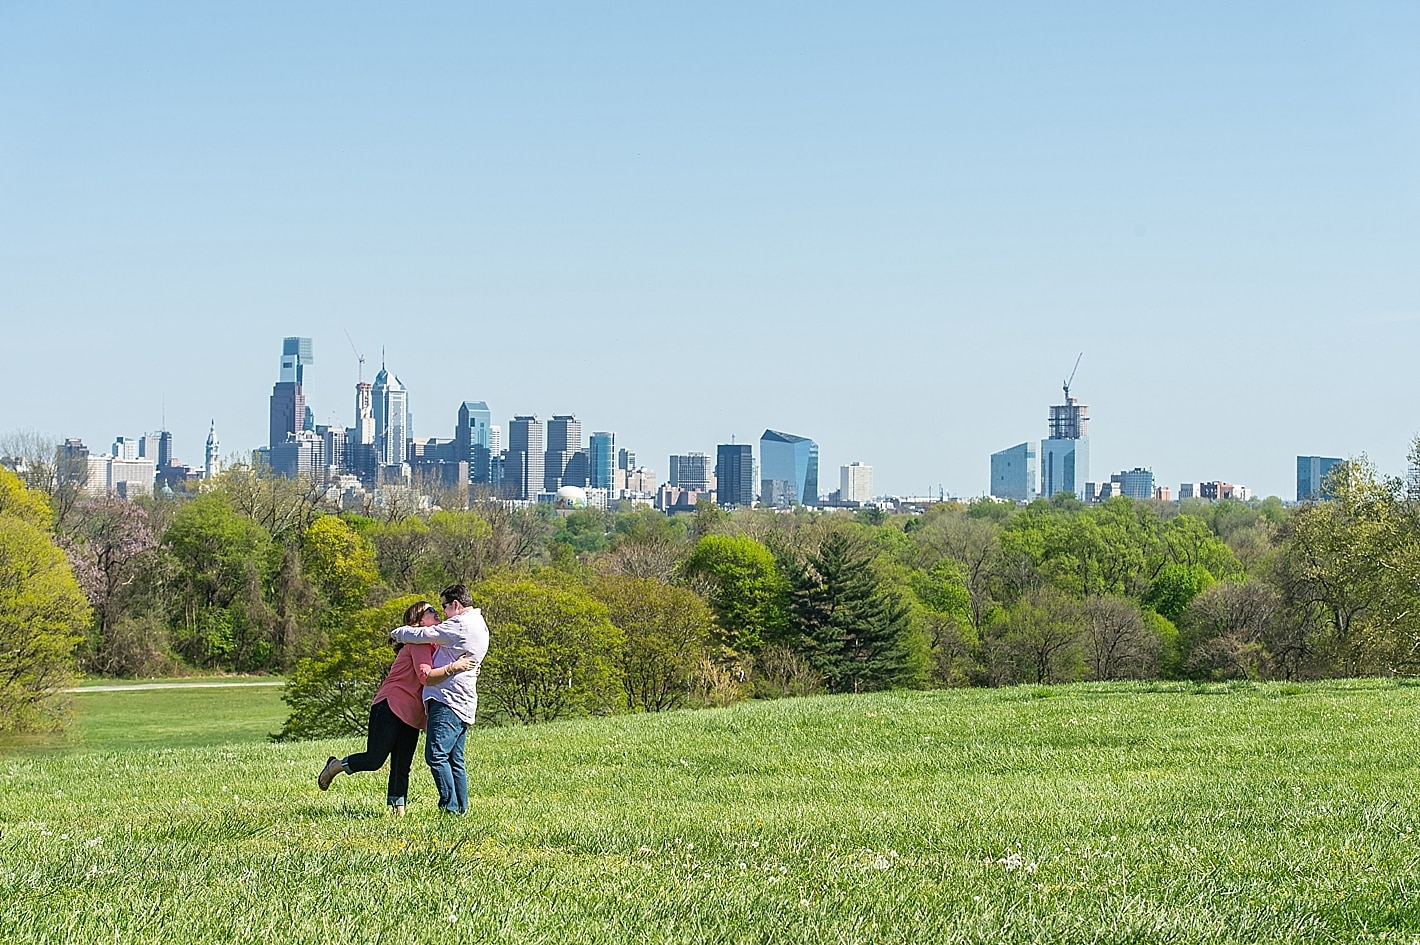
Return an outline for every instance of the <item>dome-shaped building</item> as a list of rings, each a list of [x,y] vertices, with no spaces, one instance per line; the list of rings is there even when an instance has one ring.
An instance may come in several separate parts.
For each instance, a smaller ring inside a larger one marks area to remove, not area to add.
[[[555,508],[568,510],[588,508],[588,499],[585,490],[579,487],[569,485],[559,488],[556,494],[554,504]]]

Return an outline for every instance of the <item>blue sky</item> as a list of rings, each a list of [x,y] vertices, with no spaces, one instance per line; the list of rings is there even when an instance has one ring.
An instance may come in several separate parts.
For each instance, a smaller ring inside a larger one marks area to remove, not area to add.
[[[879,492],[981,494],[991,452],[1045,434],[1047,407],[1082,350],[1073,392],[1092,407],[1092,479],[1143,464],[1163,483],[1220,478],[1291,498],[1296,453],[1367,454],[1395,473],[1420,422],[1414,359],[1420,347],[1420,8],[1414,4],[968,5],[641,5],[246,5],[10,4],[0,9],[0,368],[20,396],[0,411],[0,430],[31,428],[100,445],[159,426],[164,406],[180,457],[196,463],[211,418],[229,451],[261,445],[283,335],[315,337],[307,395],[321,422],[349,423],[357,368],[347,329],[376,371],[380,349],[410,389],[416,435],[450,436],[460,400],[488,400],[496,418],[573,411],[665,475],[667,454],[756,439],[767,426],[817,439],[827,484],[851,460],[874,465]]]

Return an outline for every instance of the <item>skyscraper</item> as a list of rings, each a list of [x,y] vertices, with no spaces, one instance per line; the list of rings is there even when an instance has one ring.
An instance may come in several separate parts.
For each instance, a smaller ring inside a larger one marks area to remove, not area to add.
[[[589,484],[591,488],[609,490],[614,488],[616,467],[615,465],[616,453],[614,432],[593,432],[590,437],[589,446]]]
[[[351,429],[350,442],[356,445],[373,446],[376,435],[373,400],[373,389],[371,383],[361,380],[356,384],[355,421]]]
[[[871,501],[873,496],[873,467],[857,462],[840,467],[840,483],[839,498],[840,502],[864,505]]]
[[[382,362],[381,371],[377,374],[372,390],[373,414],[375,430],[374,446],[378,464],[382,466],[396,466],[405,463],[409,433],[408,400],[407,390],[397,376],[390,373]]]
[[[677,454],[669,456],[669,470],[667,482],[672,487],[709,492],[714,471],[710,459],[704,452],[691,452],[687,454]]]
[[[818,502],[818,446],[809,438],[767,429],[760,439],[761,482],[760,497],[763,504],[784,507],[796,505],[816,506]]]
[[[1089,480],[1088,406],[1080,404],[1077,398],[1070,397],[1068,384],[1065,388],[1065,404],[1051,406],[1049,420],[1050,436],[1041,442],[1040,458],[1041,468],[1041,495],[1048,498],[1064,491],[1081,498],[1085,483]]]
[[[748,444],[720,444],[717,448],[716,476],[717,480],[717,504],[726,507],[752,507],[755,501],[753,448]]]
[[[283,340],[279,379],[274,386],[270,400],[270,413],[268,446],[272,447],[285,442],[288,435],[306,429],[308,414],[302,387],[305,366],[313,362],[312,338],[288,337]]]
[[[1313,456],[1297,456],[1296,499],[1300,502],[1319,498],[1327,500],[1331,497],[1326,482],[1327,476],[1338,466],[1345,461],[1340,458]]]
[[[1030,502],[1038,496],[1039,478],[1037,445],[1033,442],[1026,442],[991,455],[990,495],[998,499],[1019,502]]]
[[[455,437],[455,449],[459,460],[469,462],[470,481],[485,484],[489,482],[491,453],[491,413],[486,402],[464,402],[460,405]]]
[[[563,485],[586,485],[585,456],[578,465],[574,458],[582,449],[581,423],[574,415],[556,415],[546,425],[546,448],[544,460],[544,474],[543,489],[548,492],[554,492]],[[573,481],[580,478],[581,482]]]
[[[515,416],[509,423],[507,454],[504,471],[505,483],[515,499],[534,499],[544,483],[544,430],[542,422],[534,415]]]

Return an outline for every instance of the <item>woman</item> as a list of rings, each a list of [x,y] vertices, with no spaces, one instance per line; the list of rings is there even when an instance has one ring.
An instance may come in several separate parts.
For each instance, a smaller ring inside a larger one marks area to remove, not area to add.
[[[471,657],[465,656],[437,669],[433,665],[434,646],[429,644],[395,644],[395,659],[372,704],[368,726],[366,750],[341,759],[331,756],[318,777],[318,787],[326,791],[337,774],[379,770],[389,757],[390,768],[386,801],[397,815],[404,816],[410,771],[420,732],[426,725],[425,709],[421,700],[425,683],[437,683],[477,665]],[[428,627],[437,625],[441,620],[433,605],[425,600],[409,606],[404,615],[407,627]]]

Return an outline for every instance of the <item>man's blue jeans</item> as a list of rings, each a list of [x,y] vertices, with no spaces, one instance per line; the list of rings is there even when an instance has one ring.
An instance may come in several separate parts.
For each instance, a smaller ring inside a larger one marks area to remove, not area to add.
[[[427,725],[425,757],[439,793],[439,809],[451,813],[464,814],[468,807],[467,779],[464,763],[464,753],[467,724],[446,705],[433,699],[426,701]]]

